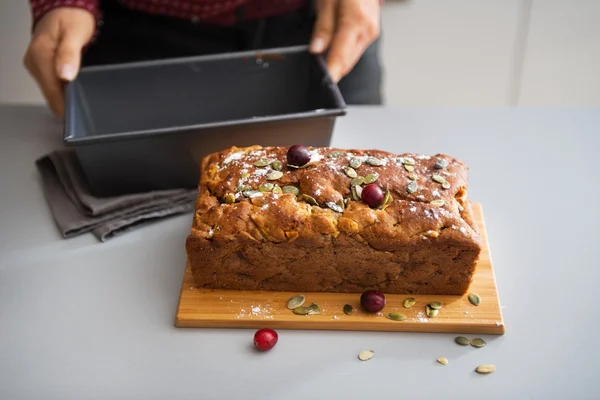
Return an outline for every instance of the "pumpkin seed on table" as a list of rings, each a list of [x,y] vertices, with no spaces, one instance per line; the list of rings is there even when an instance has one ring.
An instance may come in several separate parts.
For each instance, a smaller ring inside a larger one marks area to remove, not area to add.
[[[448,162],[444,159],[438,159],[434,166],[435,169],[444,169],[448,166]]]
[[[415,168],[413,165],[404,164],[404,168],[407,170],[405,171],[412,172],[410,173],[414,172]]]
[[[269,180],[276,180],[280,179],[283,175],[283,172],[279,171],[273,171],[267,175],[266,179]]]
[[[435,301],[431,302],[427,305],[431,308],[437,310],[441,309],[443,305],[442,304],[442,303],[438,301]]]
[[[351,186],[358,186],[363,184],[365,180],[365,178],[361,176],[357,176],[356,178],[352,179],[351,184]]]
[[[445,357],[438,357],[437,360],[437,362],[443,365],[447,365],[448,363],[448,359]]]
[[[408,317],[404,314],[399,312],[390,312],[386,317],[391,320],[396,321],[403,321]]]
[[[364,183],[367,184],[374,183],[379,178],[379,174],[375,173],[370,173],[372,174],[367,174],[364,179]]]
[[[417,182],[415,181],[411,181],[407,186],[407,188],[406,189],[409,194],[415,193],[416,192],[418,188],[417,186]]]
[[[345,306],[344,304],[343,310],[344,314],[349,315],[351,315],[353,313],[353,309],[352,305],[348,304],[346,304]]]
[[[227,193],[224,197],[223,199],[226,204],[234,204],[235,202],[235,195],[231,193]]]
[[[351,178],[355,178],[358,176],[355,170],[351,167],[345,167],[344,170],[346,175]]]
[[[484,365],[480,365],[474,370],[478,373],[483,374],[488,374],[493,372],[496,370],[496,366],[492,364],[482,364]]]
[[[362,161],[358,158],[354,157],[356,158],[352,158],[349,163],[350,167],[357,169],[362,165]]]
[[[463,336],[459,336],[455,338],[455,342],[460,345],[463,346],[468,346],[471,342],[471,340]]]
[[[437,316],[439,311],[439,310],[431,308],[428,304],[426,307],[426,313],[428,317],[433,318]]]
[[[415,305],[416,301],[415,298],[406,298],[403,304],[405,308],[410,308]]]
[[[296,196],[300,195],[298,194],[300,193],[298,188],[294,186],[283,186],[282,191],[284,193],[290,193],[295,195]]]
[[[446,182],[445,178],[443,176],[436,174],[432,174],[432,179],[436,182],[443,184],[445,182]]]
[[[283,166],[282,162],[278,160],[274,160],[271,164],[271,166],[274,170],[279,171],[281,171],[283,167]]]
[[[270,192],[273,190],[274,186],[274,184],[270,183],[264,183],[259,186],[259,191],[262,192]]]
[[[372,166],[381,166],[383,165],[383,161],[375,157],[371,157],[371,156],[367,158],[366,163]]]
[[[374,355],[374,351],[370,350],[364,350],[360,352],[358,356],[359,360],[364,361],[370,360]]]
[[[303,305],[305,302],[305,296],[301,295],[297,295],[290,298],[287,303],[287,308],[292,310]]]
[[[471,346],[478,348],[480,348],[485,347],[487,343],[484,340],[480,338],[475,338],[470,341]]]
[[[433,206],[437,207],[441,207],[445,205],[445,201],[440,199],[436,199],[438,200],[433,200],[429,203]]]
[[[306,194],[302,194],[301,196],[303,200],[304,200],[308,203],[315,206],[318,206],[318,202],[311,196]]]
[[[470,303],[476,306],[479,306],[481,302],[481,300],[480,296],[476,293],[471,293],[468,295],[468,299]]]
[[[261,159],[254,162],[254,166],[261,167],[265,167],[271,164],[271,163],[269,160],[265,159]]]
[[[444,181],[442,184],[442,188],[446,189],[450,189],[451,186],[449,182],[448,181]]]
[[[341,213],[344,211],[343,207],[338,204],[337,204],[334,202],[326,202],[326,205],[332,210]]]

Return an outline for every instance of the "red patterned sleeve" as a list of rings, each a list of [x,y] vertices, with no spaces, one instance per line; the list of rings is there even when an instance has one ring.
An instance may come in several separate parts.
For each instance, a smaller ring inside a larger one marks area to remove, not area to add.
[[[98,0],[29,0],[32,18],[32,30],[43,16],[50,11],[56,8],[63,7],[71,7],[84,9],[93,14],[98,24],[100,17],[100,13],[98,5]]]

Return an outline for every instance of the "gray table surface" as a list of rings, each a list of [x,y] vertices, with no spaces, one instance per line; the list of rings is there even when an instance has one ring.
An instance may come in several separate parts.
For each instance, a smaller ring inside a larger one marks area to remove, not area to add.
[[[43,108],[2,106],[0,114],[0,399],[324,399],[345,398],[418,399],[422,398],[469,399],[547,398],[574,399],[600,398],[600,389],[595,380],[600,370],[598,291],[600,268],[598,261],[600,110],[528,109],[384,109],[354,108],[336,125],[333,146],[433,153],[444,152],[462,159],[470,165],[470,197],[483,205],[507,331],[503,336],[483,335],[489,344],[484,349],[464,348],[453,344],[454,334],[281,331],[279,342],[274,350],[260,355],[251,348],[253,330],[179,329],[172,327],[185,261],[183,246],[191,221],[191,214],[168,219],[102,244],[89,234],[65,241],[58,234],[42,195],[33,160],[61,144],[61,127]],[[472,372],[481,362],[497,364],[497,372],[485,377]],[[376,356],[368,362],[357,361],[357,353],[364,349],[375,349]],[[435,363],[439,355],[451,360],[446,367]]]

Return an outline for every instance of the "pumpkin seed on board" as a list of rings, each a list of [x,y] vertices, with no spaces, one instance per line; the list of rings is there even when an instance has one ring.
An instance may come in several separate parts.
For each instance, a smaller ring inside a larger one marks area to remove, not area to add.
[[[432,174],[432,179],[436,182],[443,184],[445,182],[446,182],[445,178],[443,176],[436,174]]]
[[[468,299],[470,303],[476,306],[479,306],[481,302],[481,300],[480,296],[476,293],[471,293],[468,295]]]
[[[418,188],[417,186],[417,182],[416,181],[412,181],[407,185],[407,189],[406,189],[409,194],[415,193],[416,192]]]
[[[433,301],[428,304],[429,307],[435,310],[438,310],[442,308],[442,303],[438,301]]]
[[[224,197],[223,199],[226,204],[234,204],[235,202],[235,195],[231,193],[227,193]]]
[[[295,195],[296,196],[300,195],[298,194],[300,193],[298,188],[294,186],[283,186],[282,191],[284,193],[290,193]]]
[[[270,183],[264,183],[259,186],[259,191],[262,192],[270,192],[273,190],[274,186],[274,184]]]
[[[345,153],[341,151],[335,151],[328,154],[328,158],[334,158],[341,157],[345,155]]]
[[[450,189],[451,186],[449,182],[447,181],[446,181],[442,183],[442,188],[445,189]]]
[[[480,365],[474,370],[478,373],[483,374],[488,374],[493,372],[496,370],[496,366],[492,364],[482,364],[484,365]]]
[[[459,336],[455,338],[455,342],[460,345],[463,346],[467,346],[469,345],[471,341],[467,338],[463,336]]]
[[[314,303],[312,303],[308,308],[308,315],[316,315],[321,313],[321,309],[319,305]]]
[[[279,171],[273,171],[267,175],[266,179],[269,180],[276,180],[280,179],[283,175],[283,172]]]
[[[278,160],[274,160],[271,164],[271,166],[274,170],[279,171],[281,171],[283,167],[283,166],[282,162]]]
[[[265,167],[271,164],[271,163],[269,160],[265,159],[261,159],[254,162],[254,166],[259,167]]]
[[[447,365],[448,363],[448,359],[445,357],[438,357],[437,360],[437,362],[443,365]]]
[[[373,157],[369,156],[366,161],[366,163],[372,166],[381,166],[383,165],[383,161],[382,160],[375,157]]]
[[[475,338],[470,341],[471,346],[478,348],[480,348],[485,347],[487,343],[484,340],[480,338]]]
[[[282,194],[283,192],[280,186],[276,185],[274,185],[272,192],[272,193],[277,194]]]
[[[403,304],[405,308],[410,308],[415,305],[416,301],[415,298],[411,298],[413,297],[405,299],[405,300]]]
[[[428,304],[426,307],[426,313],[428,317],[433,318],[437,316],[439,311],[439,310],[431,308]]]
[[[303,200],[307,202],[309,204],[316,206],[318,206],[318,202],[311,196],[307,194],[302,194],[301,196]]]
[[[391,320],[396,321],[403,321],[408,317],[404,314],[399,312],[390,312],[386,317]]]
[[[308,307],[301,306],[297,307],[292,310],[294,314],[301,315],[308,315],[309,313],[309,307]]]
[[[349,163],[350,167],[357,169],[362,165],[362,161],[358,158],[355,157],[351,159]]]
[[[351,167],[345,167],[344,170],[345,174],[349,177],[351,178],[355,178],[358,176],[355,170]]]
[[[433,200],[429,203],[433,206],[437,207],[441,207],[445,205],[445,201],[440,199],[436,199],[438,200]]]
[[[374,351],[370,350],[364,350],[360,352],[358,356],[359,360],[364,361],[370,360],[374,355]]]
[[[332,210],[341,213],[343,213],[344,209],[340,205],[335,203],[336,202],[326,202],[326,205]]]
[[[448,166],[448,162],[444,159],[438,159],[434,166],[435,169],[444,169]]]
[[[351,315],[353,313],[353,309],[352,305],[348,304],[345,304],[343,308],[343,310],[344,314],[349,315]]]
[[[287,303],[287,308],[292,310],[303,305],[305,302],[305,296],[301,295],[297,295],[290,298]]]
[[[405,164],[404,165],[404,169],[405,167],[406,171],[411,172],[411,173],[414,172],[415,168],[413,165]]]
[[[364,179],[364,183],[367,184],[374,183],[379,178],[379,174],[375,173],[370,173],[372,174],[367,174]]]
[[[364,184],[365,178],[361,176],[357,176],[356,178],[352,179],[351,184],[351,186],[356,186]]]

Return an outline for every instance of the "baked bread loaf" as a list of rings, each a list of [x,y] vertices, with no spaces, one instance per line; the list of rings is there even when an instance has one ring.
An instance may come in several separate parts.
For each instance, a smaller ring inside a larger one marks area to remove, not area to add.
[[[201,288],[307,292],[362,292],[368,289],[377,289],[386,293],[463,295],[469,287],[481,249],[481,240],[474,222],[467,190],[468,169],[464,163],[446,155],[393,154],[378,150],[349,150],[330,148],[307,148],[311,162],[299,168],[288,164],[288,147],[254,147],[232,148],[209,155],[202,160],[198,197],[191,231],[186,241],[186,249],[196,285]],[[375,200],[364,196],[367,190],[375,193]]]

